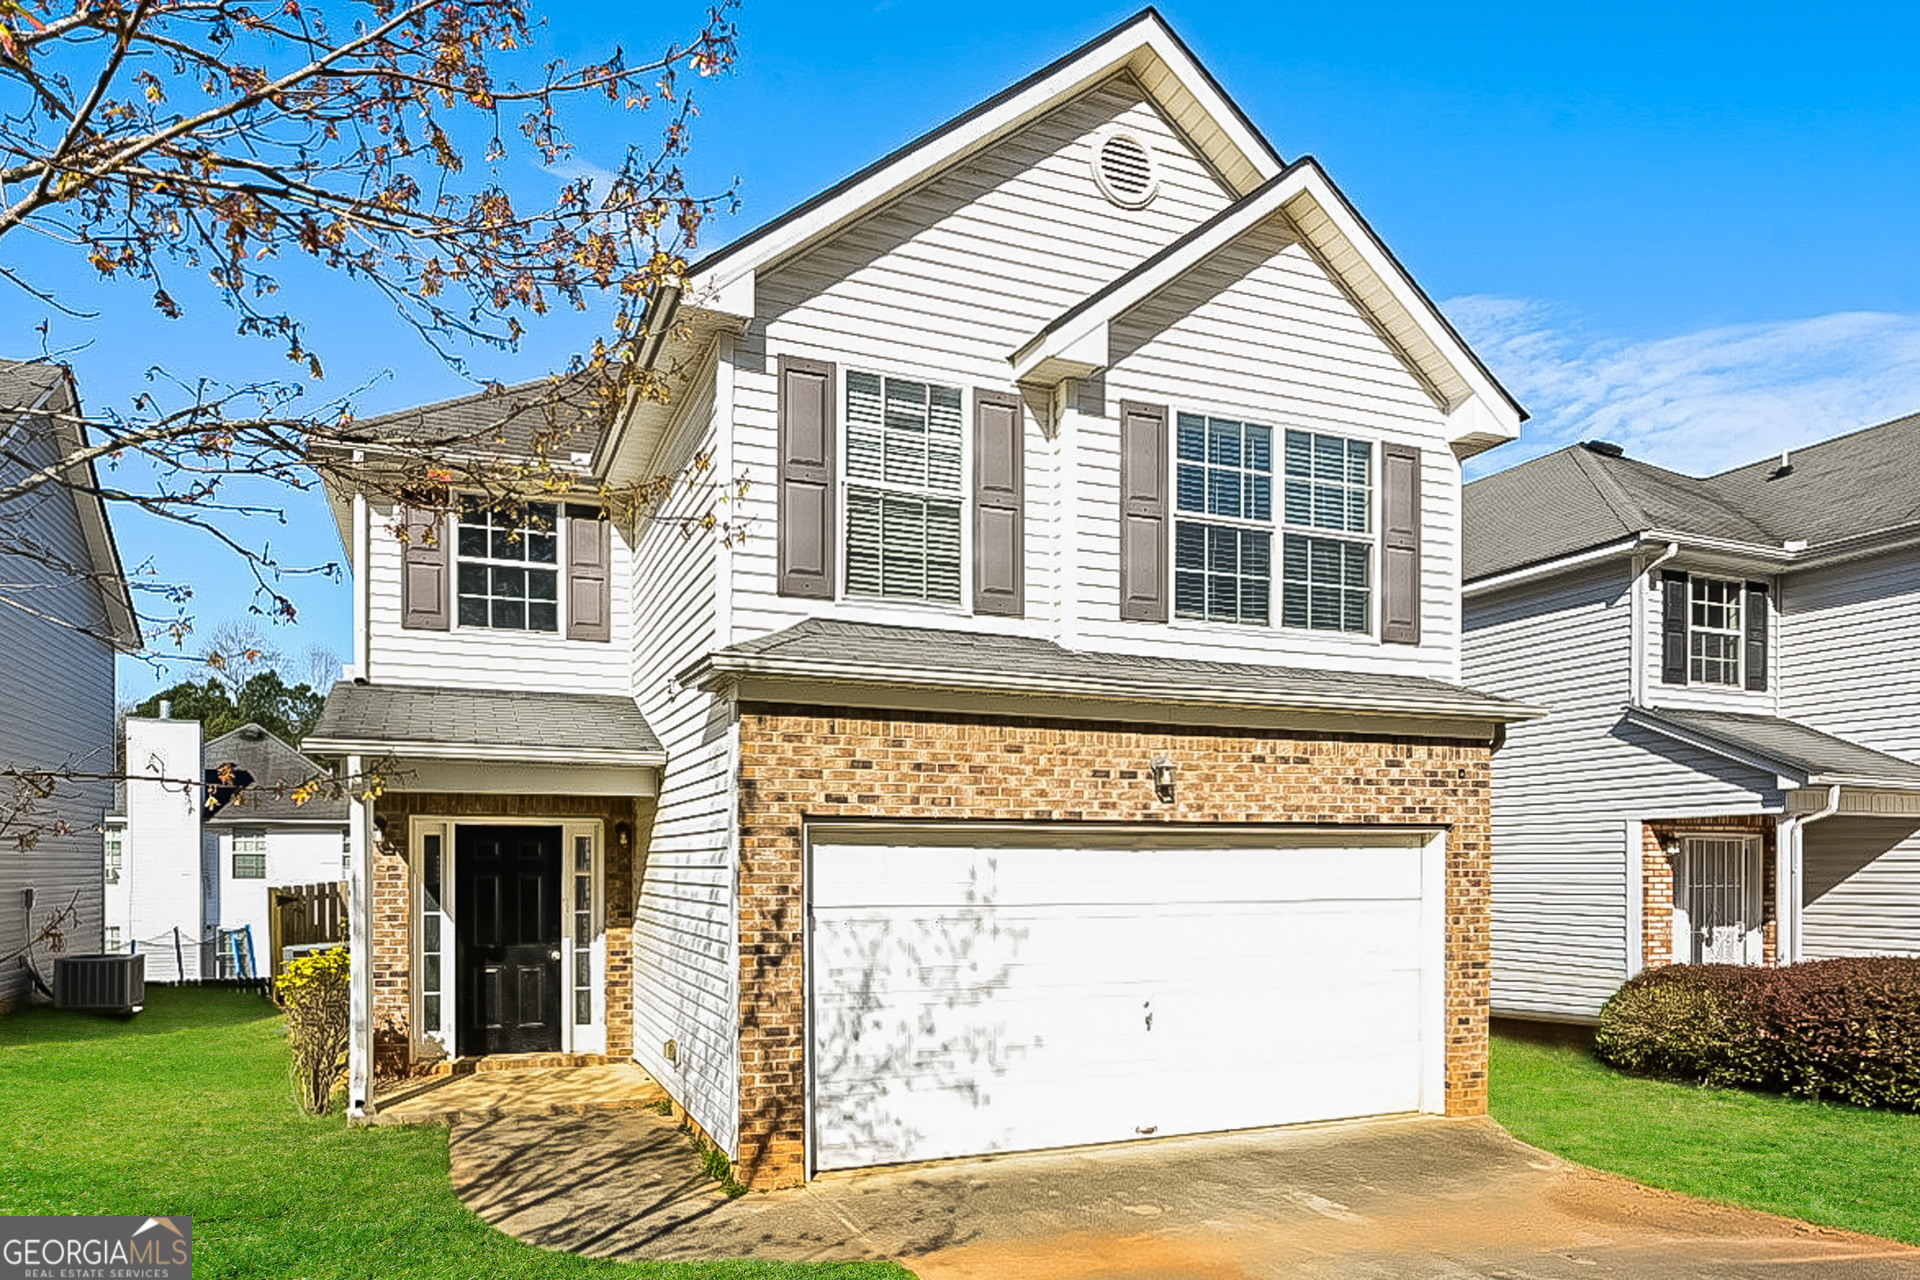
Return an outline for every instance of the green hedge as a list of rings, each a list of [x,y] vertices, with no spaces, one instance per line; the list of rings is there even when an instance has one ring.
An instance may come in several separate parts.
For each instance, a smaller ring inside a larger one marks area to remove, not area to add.
[[[1647,971],[1622,986],[1603,1008],[1594,1043],[1598,1057],[1628,1072],[1727,1086],[1769,1089],[1812,1098],[1829,1098],[1864,1106],[1920,1110],[1920,958],[1868,957],[1812,962],[1775,969],[1720,965],[1678,965]]]

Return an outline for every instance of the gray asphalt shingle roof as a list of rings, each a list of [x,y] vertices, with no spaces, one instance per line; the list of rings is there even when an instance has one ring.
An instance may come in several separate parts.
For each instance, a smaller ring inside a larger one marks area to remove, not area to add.
[[[0,412],[27,407],[39,401],[47,392],[56,388],[64,381],[65,371],[62,366],[44,361],[26,361],[0,359]]]
[[[337,744],[379,744],[401,755],[410,747],[457,745],[579,752],[584,756],[614,753],[660,753],[661,745],[632,699],[612,695],[368,684],[340,682],[330,692],[319,723],[304,742],[308,750],[341,750]]]
[[[1463,529],[1463,578],[1471,581],[1652,531],[1774,546],[1801,539],[1812,547],[1920,521],[1920,414],[1791,451],[1791,469],[1781,474],[1777,457],[1699,479],[1623,457],[1610,457],[1579,444],[1477,480],[1465,486]]]
[[[1809,785],[1841,780],[1878,785],[1920,789],[1920,764],[1901,759],[1782,718],[1747,714],[1686,710],[1633,708],[1630,717],[1658,731],[1664,727],[1682,732],[1709,749],[1716,743],[1744,755],[1773,763],[1776,772],[1804,777]]]
[[[298,785],[325,774],[325,770],[281,739],[256,725],[247,725],[204,744],[203,761],[210,786],[218,787],[221,774],[231,765],[233,781],[243,787],[240,793],[208,818],[208,822],[231,825],[282,819],[329,820],[346,821],[349,806],[346,798],[316,795],[304,804],[296,804],[291,793]]]
[[[1531,718],[1538,713],[1522,705],[1435,679],[1076,650],[1040,638],[812,618],[780,632],[722,650],[693,670],[709,665],[716,672],[943,688],[1019,695],[1095,697],[1142,703],[1280,707],[1374,714],[1421,715],[1505,721]]]
[[[535,442],[545,445],[549,455],[564,463],[572,453],[595,453],[610,424],[607,416],[578,401],[582,393],[571,396],[564,385],[558,392],[547,379],[483,391],[362,420],[354,425],[356,432],[375,438],[441,444],[449,451],[512,459],[532,459],[540,454]]]

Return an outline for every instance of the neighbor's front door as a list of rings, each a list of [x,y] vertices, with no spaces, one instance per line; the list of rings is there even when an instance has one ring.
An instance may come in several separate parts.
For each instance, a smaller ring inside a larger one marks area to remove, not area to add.
[[[1692,943],[1687,959],[1694,963],[1750,964],[1760,962],[1762,917],[1760,847],[1757,837],[1736,835],[1689,837],[1683,843],[1684,906],[1688,919]]]
[[[461,825],[456,833],[458,970],[463,987],[457,1052],[462,1055],[556,1051],[561,1047],[561,829],[557,827],[478,827]]]

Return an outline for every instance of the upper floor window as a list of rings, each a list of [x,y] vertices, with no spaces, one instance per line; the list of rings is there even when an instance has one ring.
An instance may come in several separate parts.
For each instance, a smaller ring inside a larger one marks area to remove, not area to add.
[[[232,875],[234,879],[266,879],[266,833],[260,830],[237,830],[232,837]]]
[[[1688,632],[1690,682],[1737,687],[1742,683],[1741,653],[1744,634],[1741,611],[1743,586],[1740,582],[1694,576],[1690,581]]]
[[[1373,531],[1372,449],[1370,443],[1327,434],[1287,430],[1284,443],[1285,521],[1288,527],[1283,546],[1282,622],[1285,626],[1366,634],[1371,630]]]
[[[558,512],[555,504],[531,503],[503,511],[470,497],[462,502],[457,531],[457,615],[460,626],[550,632],[559,630],[559,583]]]
[[[124,863],[124,832],[118,828],[109,828],[104,833],[104,862],[105,884],[118,884],[122,878]]]
[[[958,605],[961,599],[962,510],[962,394],[957,388],[849,370],[845,377],[844,475],[846,487],[845,583],[847,595]]]
[[[1265,625],[1270,621],[1273,463],[1272,428],[1182,412],[1178,417],[1176,441],[1176,519],[1174,525],[1174,600],[1176,617]]]

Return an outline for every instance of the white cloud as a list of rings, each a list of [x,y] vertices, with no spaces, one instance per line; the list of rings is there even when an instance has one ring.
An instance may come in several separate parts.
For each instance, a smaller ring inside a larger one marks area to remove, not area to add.
[[[1450,301],[1443,308],[1491,369],[1532,414],[1520,444],[1487,454],[1474,473],[1498,470],[1580,439],[1604,439],[1620,444],[1633,457],[1687,473],[1709,474],[1920,410],[1920,315],[1859,312],[1721,327],[1647,341],[1625,341],[1588,335],[1575,318],[1539,302],[1473,295]]]

